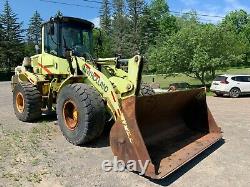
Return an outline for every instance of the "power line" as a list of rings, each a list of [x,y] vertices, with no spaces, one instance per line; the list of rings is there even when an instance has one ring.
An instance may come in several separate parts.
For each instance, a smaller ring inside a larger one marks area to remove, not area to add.
[[[199,18],[200,21],[205,22],[210,22],[211,23],[216,22],[216,21],[205,19],[203,19]]]
[[[81,1],[94,3],[102,4],[102,2],[101,1],[89,0],[83,0]]]
[[[226,18],[225,17],[217,15],[202,14],[197,13],[193,12],[195,13],[191,12],[184,12],[183,14],[183,12],[171,10],[170,12],[173,13],[183,15],[187,14],[185,15],[195,15],[203,17],[219,18],[224,19],[222,18]]]
[[[51,0],[40,0],[38,1],[44,2],[56,4],[59,4],[69,6],[83,7],[86,8],[92,8],[95,9],[100,7],[96,7],[87,5],[83,5],[71,3],[62,2]],[[84,0],[86,1],[88,0]]]
[[[200,16],[196,14],[191,12],[190,13],[186,12],[188,13],[183,13],[175,11],[171,11],[169,12],[174,13],[172,14],[176,16],[189,15],[195,15]],[[209,22],[213,23],[217,21],[220,21],[218,20],[205,19],[201,16],[202,17],[198,17],[198,20],[202,22]],[[207,15],[206,17],[208,17]],[[213,16],[212,18],[214,18]]]
[[[219,18],[224,19],[225,17],[217,15],[202,14],[190,12],[182,12],[174,10],[171,10],[168,12],[180,15],[196,15],[202,17]],[[40,0],[38,1],[44,2],[58,4],[70,6],[82,7],[87,8],[91,8],[95,9],[100,8],[95,6],[84,5],[72,3],[61,2],[53,0]],[[81,1],[87,2],[100,4],[102,3],[101,1],[93,0],[83,0]]]

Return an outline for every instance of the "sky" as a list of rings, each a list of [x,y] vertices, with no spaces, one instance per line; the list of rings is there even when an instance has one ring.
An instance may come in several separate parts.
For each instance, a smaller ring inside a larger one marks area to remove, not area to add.
[[[99,18],[100,4],[101,0],[9,0],[11,6],[13,10],[18,16],[20,22],[23,22],[23,27],[26,29],[30,18],[36,10],[39,12],[44,20],[48,20],[52,16],[59,10],[66,16],[69,16],[83,18],[91,21],[97,26],[99,26]],[[196,10],[198,14],[205,15],[212,15],[210,16],[200,16],[201,21],[208,22],[217,23],[229,12],[236,9],[243,9],[250,13],[250,0],[167,0],[169,6],[171,11],[176,12],[183,13],[192,10]],[[77,6],[72,6],[53,3],[47,1],[56,1],[58,2],[75,4]],[[0,12],[2,12],[5,0],[0,0]],[[150,0],[145,1],[150,2]],[[177,15],[177,13],[172,14]]]

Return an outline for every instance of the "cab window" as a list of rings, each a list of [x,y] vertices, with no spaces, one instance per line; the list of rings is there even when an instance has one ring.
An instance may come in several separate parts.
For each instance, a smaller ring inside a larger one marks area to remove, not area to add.
[[[53,55],[58,56],[58,29],[57,24],[54,24],[54,31],[52,34],[50,30],[50,26],[48,23],[45,27],[45,31],[46,35],[45,33],[44,44],[44,48],[45,52],[50,54]]]
[[[85,28],[84,25],[78,24],[67,23],[63,23],[62,26],[62,31],[61,38],[64,48],[72,50],[76,56],[81,56],[85,57],[91,54],[92,46],[91,47],[92,41],[92,30],[88,29]]]

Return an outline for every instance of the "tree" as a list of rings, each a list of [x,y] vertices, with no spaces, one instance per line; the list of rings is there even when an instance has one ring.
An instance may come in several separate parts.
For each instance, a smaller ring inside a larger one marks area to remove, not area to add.
[[[176,32],[176,19],[174,16],[170,15],[169,8],[169,7],[166,1],[164,0],[153,0],[150,6],[151,14],[151,15],[153,19],[157,24],[156,33],[157,38],[163,39],[161,38],[164,37],[171,35],[171,34]]]
[[[157,44],[157,40],[164,40],[174,33],[178,31],[177,30],[176,18],[169,13],[169,8],[165,0],[153,0],[149,5],[145,6],[142,17],[140,19],[140,34],[142,38],[141,41],[141,45],[140,45],[142,53],[146,53],[147,52],[148,46]]]
[[[112,32],[111,24],[112,20],[111,19],[111,12],[110,1],[108,0],[103,0],[102,3],[100,11],[100,24],[102,33],[100,30],[94,30],[95,48],[95,56],[100,57],[111,57],[112,55],[112,41],[111,30]],[[100,36],[101,38],[101,44],[100,41]],[[101,46],[99,45],[102,44]]]
[[[128,35],[129,42],[128,44],[130,47],[131,52],[129,53],[135,53],[137,50],[139,53],[140,38],[141,40],[140,33],[140,28],[139,19],[143,13],[144,3],[145,5],[144,0],[127,0],[128,8],[128,12],[129,22],[130,27]]]
[[[22,41],[23,39],[22,32],[23,30],[21,28],[22,24],[18,22],[17,14],[14,13],[11,8],[8,1],[6,1],[3,12],[0,17],[0,25],[2,25],[3,35],[2,35],[4,48],[2,52],[2,58],[3,62],[2,62],[4,67],[8,68],[8,71],[10,71],[12,67],[16,66],[21,60],[22,59],[23,45]]]
[[[3,35],[4,31],[3,33],[3,28],[1,24],[0,25],[0,68],[3,67],[3,63],[1,62],[5,61],[3,59],[3,54],[4,56],[3,52],[4,50],[4,46],[3,43],[4,45]]]
[[[242,10],[231,11],[228,15],[227,14],[221,25],[229,30],[233,31],[237,33],[238,33],[242,32],[245,28],[245,27],[249,22],[249,17],[246,11]]]
[[[250,21],[248,21],[247,25],[245,25],[243,32],[243,33],[238,34],[242,37],[245,38],[246,42],[247,40],[249,44],[248,46],[248,50],[246,50],[246,59],[243,61],[245,61],[244,64],[245,65],[249,66],[250,58]]]
[[[28,42],[26,43],[25,44],[25,52],[24,50],[25,55],[30,56],[34,55],[36,53],[35,48],[36,45],[38,45],[40,49],[41,47],[41,39],[42,23],[43,21],[38,11],[35,11],[35,12],[31,18],[30,21],[29,26],[27,32],[27,38]]]
[[[229,13],[222,22],[221,25],[224,29],[235,33],[239,36],[250,42],[250,18],[247,12],[243,10],[237,10]],[[250,46],[247,47],[249,48],[245,53],[246,57],[244,61],[247,66],[250,58]]]
[[[100,11],[100,25],[102,30],[107,33],[110,33],[111,29],[111,16],[110,5],[109,0],[103,0],[102,3]]]
[[[197,13],[197,12],[192,10],[192,11],[187,12],[182,15],[181,17],[177,17],[176,20],[177,30],[180,30],[182,28],[187,27],[191,25],[194,25],[199,24],[199,19]]]
[[[131,54],[129,54],[129,47],[127,44],[127,39],[128,41],[127,35],[129,28],[129,22],[125,14],[125,4],[124,0],[113,0],[113,11],[112,30],[112,35],[113,53],[121,55],[126,58],[131,56]]]
[[[28,42],[35,45],[40,45],[41,43],[41,29],[43,20],[40,15],[36,10],[34,14],[32,17],[31,17],[27,33]]]
[[[228,31],[218,26],[210,24],[193,24],[183,28],[178,32],[170,37],[168,41],[164,41],[150,48],[150,62],[152,60],[151,69],[160,73],[165,73],[169,75],[172,75],[176,73],[182,73],[198,79],[204,85],[207,80],[214,78],[216,70],[225,69],[229,68],[232,65],[242,62],[247,44],[244,40],[233,32]]]
[[[113,50],[112,42],[111,38],[110,33],[102,32],[101,33],[99,29],[95,29],[93,30],[94,48],[94,57],[113,57],[112,49]]]

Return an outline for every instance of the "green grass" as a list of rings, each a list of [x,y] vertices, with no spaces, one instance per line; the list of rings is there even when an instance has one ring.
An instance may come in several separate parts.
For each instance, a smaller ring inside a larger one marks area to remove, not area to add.
[[[209,91],[205,94],[208,96],[214,96],[215,94]]]
[[[246,68],[242,67],[244,68],[232,68],[226,71],[218,71],[217,75],[218,74],[250,74],[250,68]]]
[[[168,88],[171,83],[186,82],[192,85],[201,85],[201,82],[197,79],[192,78],[182,74],[180,74],[176,76],[167,77],[164,75],[144,75],[143,77],[143,81],[148,83],[152,83],[154,77],[154,79],[155,83],[159,83],[161,88]],[[223,74],[250,74],[250,68],[232,68],[226,71],[218,71],[217,73],[218,75]]]
[[[200,84],[200,81],[196,79],[191,78],[181,74],[176,76],[171,77],[167,77],[164,75],[149,75],[143,76],[143,81],[148,83],[152,83],[153,81],[153,77],[155,83],[159,83],[161,88],[168,88],[171,83],[186,82],[193,85]]]
[[[0,123],[0,169],[1,171],[0,176],[0,180],[2,177],[4,181],[9,181],[14,184],[11,186],[20,186],[21,183],[26,185],[27,181],[31,183],[35,186],[42,181],[43,178],[51,174],[47,167],[53,167],[53,158],[49,157],[50,152],[47,148],[47,141],[56,135],[57,131],[57,127],[53,125],[45,124],[41,124],[35,127],[28,131],[17,130],[13,129],[4,129]]]

